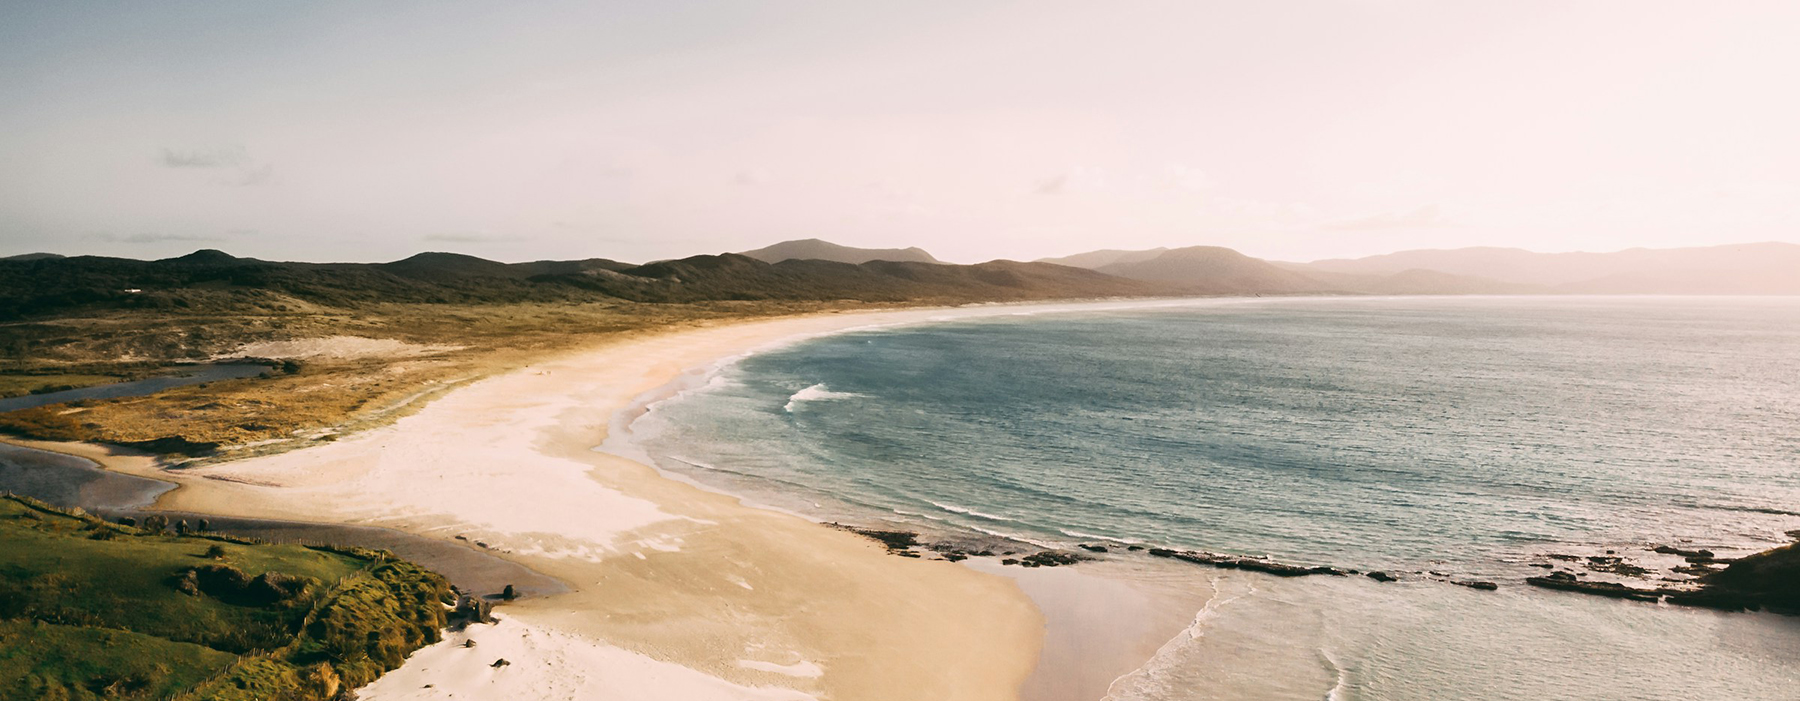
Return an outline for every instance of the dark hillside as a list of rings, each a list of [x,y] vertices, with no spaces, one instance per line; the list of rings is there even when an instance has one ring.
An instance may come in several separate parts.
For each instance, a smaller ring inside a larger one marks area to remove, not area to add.
[[[130,309],[203,312],[284,311],[298,302],[343,308],[379,303],[468,304],[624,300],[640,302],[691,302],[740,300],[837,301],[987,301],[1162,294],[1169,286],[1120,279],[1091,271],[1039,263],[991,262],[973,266],[877,261],[857,265],[816,260],[789,260],[773,264],[734,254],[702,256],[638,266],[602,259],[507,264],[459,254],[425,253],[385,264],[328,264],[272,262],[236,257],[210,250],[170,259],[147,261],[92,256],[0,262],[0,319],[39,318],[86,310]]]

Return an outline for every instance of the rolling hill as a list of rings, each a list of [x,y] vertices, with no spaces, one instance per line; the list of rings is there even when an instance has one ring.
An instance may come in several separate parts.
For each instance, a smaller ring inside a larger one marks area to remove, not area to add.
[[[1329,285],[1304,275],[1277,267],[1265,261],[1247,256],[1228,248],[1208,246],[1196,246],[1165,251],[1145,259],[1130,257],[1096,268],[1099,272],[1131,279],[1175,285],[1192,292],[1218,294],[1233,293],[1283,294],[1332,291]]]
[[[1606,253],[1539,253],[1513,248],[1478,248],[1413,250],[1355,259],[1336,259],[1289,265],[1290,269],[1306,273],[1344,273],[1362,275],[1388,275],[1409,270],[1431,270],[1449,274],[1482,277],[1505,283],[1543,286],[1550,292],[1600,294],[1800,294],[1800,245],[1770,242],[1675,249],[1635,249]]]
[[[856,264],[878,261],[932,263],[940,262],[924,250],[916,247],[901,249],[870,249],[849,247],[817,239],[806,239],[781,242],[764,248],[743,252],[739,255],[770,263],[778,263],[789,260],[817,260]]]
[[[394,262],[374,264],[270,262],[205,250],[180,257],[153,261],[87,256],[0,262],[0,319],[43,317],[80,309],[281,310],[300,303],[349,308],[378,303],[466,304],[620,300],[638,302],[777,301],[962,302],[1171,294],[1172,286],[1118,278],[1093,271],[1047,264],[998,261],[974,265],[876,261],[854,264],[817,260],[786,260],[774,264],[737,254],[706,255],[639,266],[602,259],[507,264],[459,254],[425,253]]]

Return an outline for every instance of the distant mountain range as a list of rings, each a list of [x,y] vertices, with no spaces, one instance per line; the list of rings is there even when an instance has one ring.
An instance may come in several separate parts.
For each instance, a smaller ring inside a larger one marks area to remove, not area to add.
[[[903,249],[869,249],[844,246],[814,238],[788,241],[738,254],[769,263],[778,263],[789,260],[818,260],[854,264],[860,264],[874,261],[936,263],[941,262],[922,249],[915,247]]]
[[[1771,242],[1671,249],[1632,249],[1608,253],[1540,253],[1508,248],[1469,248],[1445,250],[1416,250],[1356,259],[1326,260],[1303,264],[1283,264],[1290,269],[1313,273],[1338,273],[1364,275],[1388,275],[1409,270],[1429,270],[1455,275],[1473,276],[1511,284],[1540,286],[1547,292],[1615,294],[1800,294],[1800,245]]]
[[[119,308],[260,309],[278,311],[311,304],[343,307],[379,303],[504,303],[613,300],[644,302],[791,301],[945,302],[1211,294],[1800,294],[1800,244],[1766,243],[1678,249],[1549,254],[1498,248],[1411,251],[1351,260],[1281,263],[1253,258],[1227,248],[1207,246],[1135,251],[1105,250],[1027,263],[999,260],[973,265],[944,264],[919,249],[858,249],[817,240],[790,241],[743,254],[704,255],[640,265],[604,259],[504,263],[460,254],[432,252],[379,264],[271,262],[204,250],[180,257],[151,261],[104,257],[31,254],[0,259],[0,319],[32,318],[71,310]]]
[[[1105,250],[1039,261],[1087,267],[1107,274],[1180,286],[1198,292],[1335,292],[1383,294],[1800,294],[1800,244],[1761,243],[1675,249],[1634,249],[1611,253],[1536,253],[1519,249],[1477,248],[1408,251],[1356,259],[1292,263],[1261,261],[1224,248],[1206,247],[1136,251]]]
[[[938,302],[943,303],[1161,295],[1178,293],[1174,288],[1066,266],[999,261],[976,265],[875,261],[859,264],[793,258],[773,264],[738,254],[706,255],[639,265],[602,259],[505,263],[452,253],[425,252],[399,261],[375,264],[275,262],[235,257],[217,250],[202,250],[182,257],[151,261],[91,256],[0,259],[0,319],[29,319],[86,310],[131,309],[282,312],[314,305],[349,307],[386,303],[466,304],[624,300],[643,302],[792,301]]]

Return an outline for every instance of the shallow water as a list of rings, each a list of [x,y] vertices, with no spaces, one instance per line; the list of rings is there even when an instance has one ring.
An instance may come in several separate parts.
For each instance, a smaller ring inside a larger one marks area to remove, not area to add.
[[[1239,301],[1174,308],[963,320],[832,336],[757,355],[725,369],[706,387],[660,403],[631,426],[634,438],[664,468],[767,504],[828,520],[881,521],[938,533],[1005,536],[1052,546],[1114,541],[1270,556],[1283,561],[1499,581],[1503,590],[1484,593],[1431,581],[1381,585],[1362,578],[1286,580],[1193,567],[1185,586],[1212,602],[1189,634],[1114,688],[1117,698],[1623,698],[1672,694],[1716,698],[1799,698],[1800,626],[1795,619],[1674,609],[1532,590],[1517,585],[1547,553],[1618,551],[1678,580],[1646,549],[1661,542],[1742,552],[1782,543],[1800,517],[1800,300],[1705,298],[1466,298]],[[1140,558],[1146,571],[1172,565]]]
[[[0,413],[85,399],[102,399],[141,396],[180,386],[223,380],[254,377],[268,372],[269,368],[264,365],[245,363],[219,363],[184,367],[172,374],[142,379],[53,392],[0,399]]]

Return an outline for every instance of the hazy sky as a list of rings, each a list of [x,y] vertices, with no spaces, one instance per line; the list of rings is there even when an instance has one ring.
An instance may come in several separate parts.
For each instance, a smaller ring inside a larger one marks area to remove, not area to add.
[[[1800,239],[1800,2],[1414,2],[1399,0],[1292,2],[492,2],[0,2],[0,255],[39,250],[162,258],[205,246],[268,259],[371,261],[445,249],[504,260],[604,257],[634,261],[751,248],[788,238],[819,237],[857,246],[923,246],[946,260],[1026,259],[1092,249],[1218,244],[1263,257],[1300,260],[1422,247],[1502,245],[1554,251]]]

